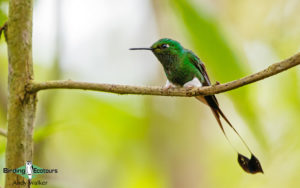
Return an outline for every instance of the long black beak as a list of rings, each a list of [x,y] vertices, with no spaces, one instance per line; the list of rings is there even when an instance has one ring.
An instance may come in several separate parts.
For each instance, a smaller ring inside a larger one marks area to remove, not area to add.
[[[152,48],[131,48],[128,50],[152,50]]]

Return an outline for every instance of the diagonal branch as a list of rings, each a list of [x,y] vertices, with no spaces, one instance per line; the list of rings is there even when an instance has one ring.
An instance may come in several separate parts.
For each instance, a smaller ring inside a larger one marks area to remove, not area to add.
[[[162,87],[152,86],[132,86],[126,85],[108,84],[104,84],[81,82],[77,82],[69,80],[65,81],[58,81],[36,82],[30,82],[27,86],[27,91],[32,93],[37,92],[41,90],[52,89],[76,89],[89,90],[121,94],[149,95],[172,96],[184,96],[188,97],[200,95],[209,95],[221,93],[241,87],[277,74],[300,64],[300,53],[297,54],[287,59],[277,63],[273,64],[267,68],[261,71],[237,80],[226,83],[203,87],[190,89],[180,88],[172,88],[165,91]]]

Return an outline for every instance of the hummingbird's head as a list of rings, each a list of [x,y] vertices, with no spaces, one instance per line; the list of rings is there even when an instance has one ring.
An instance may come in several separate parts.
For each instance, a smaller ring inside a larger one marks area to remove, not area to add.
[[[159,60],[162,64],[169,64],[173,62],[174,62],[174,60],[178,59],[181,54],[183,54],[184,49],[179,42],[176,41],[168,38],[163,38],[154,43],[150,48],[130,48],[130,50],[151,50]]]
[[[161,39],[156,42],[150,47],[155,55],[158,56],[166,55],[179,54],[183,51],[183,48],[180,43],[174,40],[166,38],[162,38],[164,39]]]

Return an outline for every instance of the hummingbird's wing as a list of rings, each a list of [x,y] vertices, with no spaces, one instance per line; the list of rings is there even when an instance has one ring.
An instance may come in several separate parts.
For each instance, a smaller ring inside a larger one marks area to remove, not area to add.
[[[207,73],[206,68],[204,64],[200,59],[200,58],[195,55],[192,51],[188,51],[188,57],[190,61],[199,71],[204,78],[204,82],[201,84],[204,86],[210,86],[211,84],[209,77]],[[209,95],[211,96],[206,96],[204,97],[207,102],[207,106],[208,105],[214,109],[218,108],[219,105],[217,100],[215,96],[213,95]],[[221,129],[223,129],[222,125],[220,125]],[[202,98],[201,101],[203,102]]]
[[[214,96],[216,95],[210,95],[208,96],[197,96],[196,98],[202,102],[208,105],[211,109],[222,131],[225,136],[227,137],[222,124],[220,120],[220,116],[219,113],[222,115],[224,115],[222,112],[219,107],[219,105],[216,97]],[[192,51],[188,51],[188,57],[190,61],[199,71],[204,78],[204,82],[201,84],[204,86],[210,86],[211,84],[209,77],[207,73],[206,68],[204,64]],[[228,119],[224,116],[225,118]]]
[[[210,107],[223,133],[230,144],[230,142],[224,130],[222,123],[220,119],[220,114],[222,117],[234,131],[239,137],[248,150],[251,154],[251,159],[249,159],[239,153],[238,154],[238,161],[240,165],[243,169],[244,170],[249,173],[253,173],[263,172],[262,168],[259,161],[253,154],[246,143],[227,118],[220,108],[219,109],[219,104],[215,95],[210,95],[206,96],[197,96],[196,98]],[[204,82],[201,84],[204,86],[210,86],[211,84],[209,77],[207,73],[206,68],[204,64],[192,51],[188,51],[188,57],[190,61],[199,71],[204,78]]]
[[[211,85],[211,83],[208,75],[206,71],[205,65],[203,63],[200,59],[200,58],[195,55],[192,51],[188,50],[187,51],[187,55],[191,63],[197,68],[204,78],[204,82],[202,84],[203,86],[207,86]]]

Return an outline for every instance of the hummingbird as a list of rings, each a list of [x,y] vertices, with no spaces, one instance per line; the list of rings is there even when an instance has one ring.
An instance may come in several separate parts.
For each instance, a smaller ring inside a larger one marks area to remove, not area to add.
[[[174,87],[184,87],[190,89],[194,87],[210,86],[211,82],[207,73],[206,68],[204,64],[197,55],[190,50],[186,49],[178,42],[174,40],[167,38],[163,38],[154,43],[151,47],[143,48],[130,48],[130,50],[147,50],[151,51],[157,58],[163,67],[167,80],[166,84],[163,89],[168,89]],[[233,147],[225,132],[221,121],[221,117],[223,118],[238,136],[247,149],[251,155],[250,159],[236,151],[238,155],[238,162],[242,169],[247,172],[252,174],[259,173],[263,173],[261,165],[259,161],[252,152],[244,140],[236,130],[231,123],[224,114],[220,108],[219,104],[215,95],[209,95],[205,96],[196,96],[196,99],[209,106],[213,114],[216,119],[218,124],[227,140],[231,145]]]

